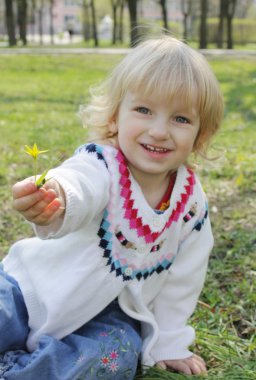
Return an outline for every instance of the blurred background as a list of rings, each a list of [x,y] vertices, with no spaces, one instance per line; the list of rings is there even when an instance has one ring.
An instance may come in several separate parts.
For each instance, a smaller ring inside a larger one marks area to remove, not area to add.
[[[66,45],[71,44],[78,47],[108,47],[113,46],[122,47],[133,46],[143,33],[152,33],[157,28],[161,27],[170,31],[172,35],[185,40],[199,48],[256,49],[256,0],[0,0],[0,46],[7,46]]]

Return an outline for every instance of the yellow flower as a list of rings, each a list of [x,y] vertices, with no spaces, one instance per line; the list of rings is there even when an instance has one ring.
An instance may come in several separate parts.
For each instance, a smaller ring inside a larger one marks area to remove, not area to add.
[[[43,153],[48,152],[48,150],[44,150],[40,151],[38,148],[36,143],[35,142],[32,148],[31,148],[27,145],[25,146],[25,150],[27,154],[28,154],[34,158],[36,160],[38,156],[39,155]]]
[[[25,152],[32,157],[33,157],[34,161],[34,171],[35,183],[38,188],[42,187],[45,183],[47,181],[46,176],[48,172],[48,170],[45,170],[42,175],[38,178],[37,177],[37,157],[41,154],[47,152],[48,152],[48,150],[44,150],[40,151],[38,148],[36,143],[35,142],[32,148],[31,148],[27,145],[25,145]]]

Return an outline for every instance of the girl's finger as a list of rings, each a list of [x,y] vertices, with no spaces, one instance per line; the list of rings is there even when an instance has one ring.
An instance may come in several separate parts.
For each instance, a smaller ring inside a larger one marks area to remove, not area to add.
[[[191,370],[193,374],[197,374],[195,375],[202,373],[206,373],[207,371],[206,366],[204,361],[201,357],[197,355],[193,355],[192,357],[185,359],[185,360],[190,367]]]
[[[181,372],[185,374],[190,375],[192,374],[192,369],[191,371],[190,367],[186,361],[187,360],[167,360],[169,361],[164,361],[168,368],[176,371]]]
[[[14,209],[15,209],[20,212],[24,212],[32,207],[43,199],[45,195],[45,190],[41,189],[27,195],[26,195],[16,198],[14,195],[13,204]]]
[[[49,205],[56,197],[56,195],[54,191],[51,190],[47,192],[43,190],[43,194],[40,200],[28,208],[24,210],[19,210],[24,216],[26,219],[30,220],[30,221],[44,212],[45,210]]]
[[[51,223],[53,219],[57,219],[56,218],[61,216],[64,212],[64,209],[61,204],[61,200],[57,198],[55,198],[45,209],[42,213],[35,217],[31,219],[32,222],[38,225],[43,225],[41,226],[47,225]]]
[[[205,362],[204,359],[200,356],[196,354],[193,354],[193,358],[194,357],[204,364],[205,366]]]
[[[38,190],[36,185],[35,185],[33,177],[30,177],[13,185],[12,190],[12,194],[14,199],[17,199],[31,194],[37,191]]]

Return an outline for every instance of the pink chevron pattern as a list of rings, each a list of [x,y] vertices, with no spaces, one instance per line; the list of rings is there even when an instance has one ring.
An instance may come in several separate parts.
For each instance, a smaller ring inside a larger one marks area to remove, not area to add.
[[[146,243],[151,243],[155,242],[158,237],[163,233],[165,229],[170,227],[173,222],[177,222],[181,213],[183,212],[186,205],[190,197],[193,193],[195,181],[194,173],[187,167],[188,174],[187,181],[187,185],[184,186],[184,193],[181,193],[181,200],[177,201],[176,205],[171,214],[168,220],[162,230],[158,232],[152,232],[148,224],[143,224],[142,218],[138,214],[138,209],[134,207],[134,201],[131,197],[132,195],[130,175],[128,169],[126,160],[121,151],[118,151],[116,157],[119,163],[119,168],[120,178],[119,183],[121,186],[120,196],[124,199],[123,209],[124,207],[124,216],[129,222],[130,228],[136,230],[138,237],[143,237]]]

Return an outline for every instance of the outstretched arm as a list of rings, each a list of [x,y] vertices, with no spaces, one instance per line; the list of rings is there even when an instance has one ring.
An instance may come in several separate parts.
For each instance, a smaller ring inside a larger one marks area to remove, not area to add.
[[[13,199],[13,207],[24,216],[26,220],[40,226],[45,226],[50,224],[59,217],[64,216],[65,210],[65,196],[63,190],[56,180],[50,178],[42,188],[38,189],[34,182],[34,177],[30,177],[15,184],[12,189]]]
[[[14,208],[22,214],[28,221],[33,223],[33,227],[37,236],[42,239],[59,238],[67,234],[75,231],[82,226],[90,223],[96,216],[100,214],[108,202],[110,181],[109,172],[103,160],[98,158],[96,154],[82,152],[70,158],[56,168],[52,169],[48,172],[49,179],[40,190],[36,188],[33,177],[29,178],[14,185],[13,190]]]

